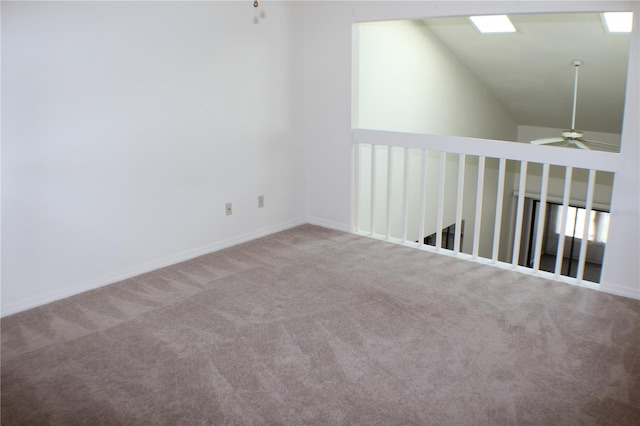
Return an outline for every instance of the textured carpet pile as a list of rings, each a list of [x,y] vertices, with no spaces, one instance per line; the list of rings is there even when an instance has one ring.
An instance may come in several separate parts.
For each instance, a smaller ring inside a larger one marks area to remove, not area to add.
[[[1,421],[3,425],[38,424],[282,424],[441,425],[504,424],[640,424],[640,302],[336,231],[305,225],[17,314],[2,319]]]

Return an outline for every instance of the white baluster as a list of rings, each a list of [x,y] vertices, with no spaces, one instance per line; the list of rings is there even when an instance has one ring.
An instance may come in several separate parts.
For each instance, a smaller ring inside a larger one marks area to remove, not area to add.
[[[542,247],[546,216],[546,209],[548,189],[549,175],[550,165],[546,163],[543,166],[541,189],[537,221],[536,242],[535,241],[534,260],[533,271],[536,272],[539,270],[540,262],[542,254]]]
[[[496,210],[494,226],[493,248],[492,255],[492,260],[494,263],[498,260],[500,241],[500,234],[502,222],[502,216],[504,191],[506,160],[502,157],[499,161],[498,188],[496,203]]]
[[[482,211],[483,197],[484,184],[485,162],[485,156],[480,156],[478,162],[478,173],[476,197],[475,222],[474,227],[474,233],[473,250],[472,255],[475,260],[478,257],[481,226]]]
[[[370,235],[373,236],[375,231],[375,211],[376,177],[376,145],[372,144],[371,147],[371,186],[370,209]]]
[[[422,157],[421,158],[421,169],[420,192],[420,204],[419,225],[418,246],[422,247],[424,243],[425,214],[426,202],[426,162],[427,154],[426,150],[421,150]]]
[[[392,189],[393,167],[393,150],[391,146],[386,147],[388,151],[387,160],[387,186],[386,209],[386,239],[390,239],[391,227],[391,217],[392,195]]]
[[[462,212],[463,207],[464,187],[464,179],[466,154],[459,154],[458,171],[458,185],[457,189],[456,218],[455,236],[454,247],[454,253],[458,254],[461,250]]]
[[[578,268],[576,279],[578,283],[582,282],[585,268],[586,258],[589,236],[589,230],[592,212],[595,184],[596,171],[590,168],[589,172],[586,203],[585,210],[585,218],[580,249]]]
[[[353,200],[352,204],[353,212],[352,221],[353,219],[353,225],[352,227],[354,232],[359,232],[360,228],[359,210],[360,194],[360,169],[361,171],[360,162],[360,155],[361,145],[356,142],[353,146],[353,165],[354,169],[353,174]]]
[[[407,239],[408,221],[408,193],[409,171],[409,149],[404,147],[404,167],[403,190],[403,225],[402,242],[405,243]]]
[[[520,248],[522,232],[522,226],[524,210],[524,202],[526,195],[526,189],[527,167],[528,163],[525,161],[521,161],[518,196],[514,242],[512,258],[512,266],[514,267],[518,266],[520,254]]]
[[[444,204],[444,195],[445,175],[446,153],[441,151],[439,158],[439,182],[438,195],[436,236],[436,251],[439,251],[442,245],[443,214]]]
[[[572,174],[573,167],[567,166],[565,172],[565,177],[561,218],[561,228],[558,237],[558,243],[556,255],[555,272],[555,278],[559,277],[561,274],[564,254],[567,214],[569,205],[571,188]]]

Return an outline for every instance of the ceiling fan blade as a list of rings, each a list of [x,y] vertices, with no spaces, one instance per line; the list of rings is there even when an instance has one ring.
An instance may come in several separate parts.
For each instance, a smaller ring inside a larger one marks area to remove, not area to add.
[[[553,138],[547,138],[537,139],[529,142],[532,144],[539,145],[541,145],[555,143],[559,142],[563,142],[565,139],[560,137],[557,137]]]
[[[615,152],[619,152],[620,148],[618,145],[597,141],[589,140],[582,139],[582,141],[591,145],[596,149],[602,151]]]
[[[571,141],[571,142],[575,143],[575,145],[582,149],[586,150],[590,150],[590,148],[581,141],[576,139]]]
[[[585,139],[581,139],[582,141],[586,143],[604,146],[614,148],[618,148],[618,146],[614,144],[609,143],[600,141],[589,140]]]

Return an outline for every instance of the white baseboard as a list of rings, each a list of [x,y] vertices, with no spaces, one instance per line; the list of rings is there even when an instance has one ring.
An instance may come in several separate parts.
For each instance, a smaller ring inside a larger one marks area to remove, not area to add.
[[[340,231],[351,233],[351,225],[338,222],[331,221],[320,218],[314,217],[307,217],[306,222],[310,224],[319,226]]]
[[[614,295],[621,296],[633,299],[640,300],[640,288],[633,288],[625,287],[613,284],[605,283],[601,283],[600,287],[600,291]]]
[[[180,253],[168,256],[127,269],[60,291],[53,291],[3,307],[0,316],[3,317],[72,296],[111,284],[162,268],[249,241],[307,223],[304,219],[299,219],[281,223],[267,228],[261,229]]]

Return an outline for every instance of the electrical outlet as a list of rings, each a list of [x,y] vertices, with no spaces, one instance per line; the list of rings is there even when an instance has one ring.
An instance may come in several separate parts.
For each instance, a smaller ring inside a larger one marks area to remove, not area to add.
[[[263,208],[264,206],[264,197],[265,196],[261,195],[259,196],[258,197],[258,208]]]
[[[232,203],[226,203],[226,215],[231,215],[232,213]]]

